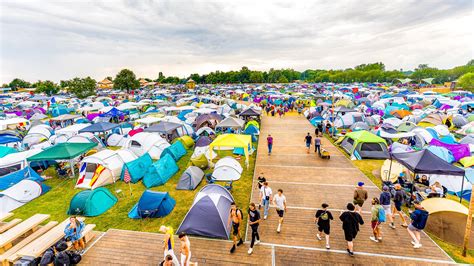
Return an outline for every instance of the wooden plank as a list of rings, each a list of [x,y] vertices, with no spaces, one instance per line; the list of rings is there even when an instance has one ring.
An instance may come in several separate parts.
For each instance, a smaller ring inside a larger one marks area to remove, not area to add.
[[[22,221],[22,219],[21,219],[15,218],[17,219],[14,219],[4,224],[0,227],[0,233],[2,233],[13,227]]]
[[[15,214],[11,213],[0,213],[0,222],[1,222],[9,218]]]
[[[44,251],[53,245],[58,241],[65,236],[64,229],[69,222],[69,218],[64,221],[53,228],[17,252],[20,257],[25,256],[40,257],[44,252]],[[78,217],[78,220],[82,221],[85,219],[82,217]]]
[[[9,265],[9,263],[13,263],[15,261],[19,258],[20,258],[17,254],[18,251],[22,248],[50,230],[51,229],[59,223],[56,221],[50,221],[50,222],[43,226],[15,245],[10,249],[6,252],[4,254],[0,255],[0,262],[4,265]]]
[[[2,234],[0,234],[0,253],[6,250],[12,246],[12,242],[31,230],[33,230],[39,225],[46,220],[49,219],[50,215],[44,214],[35,214],[29,218]]]

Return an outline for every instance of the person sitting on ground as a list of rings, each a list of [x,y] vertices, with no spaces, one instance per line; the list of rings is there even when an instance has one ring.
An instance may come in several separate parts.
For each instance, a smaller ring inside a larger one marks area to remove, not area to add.
[[[73,246],[75,250],[82,252],[85,250],[85,244],[82,233],[84,229],[85,225],[84,222],[78,220],[76,216],[71,216],[69,219],[69,223],[65,226],[64,232],[66,240],[71,241]]]
[[[427,189],[426,190],[427,195],[428,193],[428,198],[435,197],[443,197],[443,188],[441,184],[437,181],[434,184]]]

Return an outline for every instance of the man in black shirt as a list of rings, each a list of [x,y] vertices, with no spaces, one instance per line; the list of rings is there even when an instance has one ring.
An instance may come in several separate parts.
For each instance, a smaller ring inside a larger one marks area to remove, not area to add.
[[[307,150],[307,153],[310,153],[310,147],[312,143],[312,137],[308,131],[306,138],[305,136],[305,142]]]
[[[253,253],[253,248],[254,244],[259,244],[260,240],[258,232],[258,228],[261,217],[259,212],[256,208],[255,204],[254,203],[250,203],[249,210],[248,209],[249,216],[248,214],[249,220],[249,224],[251,228],[252,232],[251,244],[249,249],[248,252],[249,255]]]
[[[323,231],[324,232],[326,241],[326,249],[330,249],[329,241],[330,229],[330,220],[333,220],[333,217],[331,213],[328,209],[329,205],[325,203],[322,204],[322,209],[318,210],[317,211],[315,215],[315,221],[317,222],[318,228],[317,238],[318,240],[322,240],[320,235]]]

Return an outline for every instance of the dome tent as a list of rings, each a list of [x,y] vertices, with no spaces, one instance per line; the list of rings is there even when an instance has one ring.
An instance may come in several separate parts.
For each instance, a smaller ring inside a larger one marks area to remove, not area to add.
[[[239,162],[237,160],[230,156],[226,156],[218,161],[215,165],[214,170],[212,174],[212,178],[213,178],[217,181],[235,181],[239,179],[240,179],[243,169]]]
[[[94,190],[85,190],[78,193],[71,199],[69,209],[67,213],[69,215],[79,215],[89,217],[101,215],[115,205],[118,200],[108,189],[102,187]]]
[[[170,146],[164,149],[160,156],[160,158],[162,158],[167,155],[170,155],[176,162],[180,160],[179,159],[185,155],[186,155],[186,149],[182,143],[181,141],[177,141]]]
[[[152,218],[157,218],[164,217],[171,213],[174,208],[177,202],[170,196],[168,192],[158,192],[149,190],[145,190],[141,196],[137,204],[132,208],[128,214],[128,217],[133,219]]]
[[[122,169],[121,176],[121,180],[124,180],[124,176],[126,173],[130,175],[132,184],[133,183],[135,183],[142,179],[145,175],[148,169],[153,163],[152,159],[148,153],[145,153],[145,154],[138,158],[134,160],[124,164]]]
[[[162,185],[166,183],[171,177],[179,171],[179,167],[174,160],[168,153],[157,162],[156,162],[149,167],[143,179],[143,184],[148,188]]]
[[[202,180],[204,176],[204,173],[199,167],[195,166],[189,166],[183,173],[177,185],[176,189],[181,190],[193,190],[199,185]]]
[[[365,130],[357,131],[346,134],[340,145],[348,154],[358,159],[368,158],[379,159],[385,159],[389,157],[389,154],[386,142],[385,140]]]
[[[8,188],[0,193],[0,213],[7,213],[20,207],[29,202],[42,195],[50,190],[50,188],[42,183],[27,179],[25,179],[20,181],[16,184]]]

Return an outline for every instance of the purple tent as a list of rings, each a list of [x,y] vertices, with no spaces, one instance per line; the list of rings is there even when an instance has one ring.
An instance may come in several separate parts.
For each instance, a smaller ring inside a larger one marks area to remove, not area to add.
[[[429,144],[435,146],[443,147],[449,150],[453,154],[455,161],[458,161],[463,158],[466,157],[470,156],[470,149],[468,144],[448,144],[434,138],[433,138]]]
[[[98,116],[99,116],[99,113],[92,113],[88,114],[86,118],[90,121],[91,121]]]
[[[209,146],[212,141],[208,136],[203,136],[199,137],[195,144],[196,147],[202,147]]]

